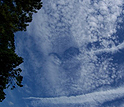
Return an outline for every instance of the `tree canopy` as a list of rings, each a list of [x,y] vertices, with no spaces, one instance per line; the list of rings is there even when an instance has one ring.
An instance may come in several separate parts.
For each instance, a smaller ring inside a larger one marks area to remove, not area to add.
[[[17,85],[21,87],[23,86],[22,84],[22,80],[23,78],[20,73],[22,72],[21,68],[17,67],[23,62],[23,58],[18,56],[15,52],[15,46],[14,33],[18,31],[26,31],[26,27],[28,26],[28,23],[32,21],[32,17],[33,13],[37,13],[37,10],[41,9],[42,5],[42,4],[41,0],[1,0],[0,3],[0,19],[1,17],[0,24],[0,102],[2,102],[5,98],[6,93],[5,95],[4,89],[6,89],[10,86],[12,90]]]

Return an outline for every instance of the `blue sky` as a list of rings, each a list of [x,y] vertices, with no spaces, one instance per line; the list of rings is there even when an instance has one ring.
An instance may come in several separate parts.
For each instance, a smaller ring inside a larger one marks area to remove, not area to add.
[[[115,106],[122,107],[124,106],[123,100],[124,96],[124,88],[123,81],[124,75],[123,68],[124,70],[123,51],[124,47],[123,26],[123,12],[124,14],[123,6],[124,0],[76,0],[51,0],[47,1],[43,0],[43,5],[42,9],[38,11],[38,13],[33,15],[33,20],[27,28],[27,32],[18,32],[15,37],[16,43],[16,52],[24,58],[24,63],[20,66],[23,70],[22,74],[24,78],[23,83],[24,87],[22,88],[17,87],[14,91],[6,90],[7,94],[6,98],[4,102],[0,104],[0,106],[5,107],[71,107],[97,107],[102,106],[111,107]]]

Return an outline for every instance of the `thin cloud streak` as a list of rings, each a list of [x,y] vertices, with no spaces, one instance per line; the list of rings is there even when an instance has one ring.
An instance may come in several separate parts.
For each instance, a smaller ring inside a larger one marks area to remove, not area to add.
[[[114,46],[110,48],[100,49],[95,50],[97,51],[92,51],[92,50],[88,53],[91,54],[100,54],[105,52],[114,54],[115,53],[124,48],[124,42],[122,42],[122,43],[116,46]]]
[[[95,104],[100,103],[104,103],[106,101],[110,101],[115,99],[120,98],[124,96],[124,87],[119,87],[121,88],[114,89],[103,91],[96,92],[90,93],[84,95],[72,96],[68,97],[64,96],[63,97],[47,98],[33,97],[23,98],[25,99],[38,100],[42,103],[47,103],[62,104],[68,104],[66,103],[73,104],[82,104],[87,102],[92,103],[97,103]]]

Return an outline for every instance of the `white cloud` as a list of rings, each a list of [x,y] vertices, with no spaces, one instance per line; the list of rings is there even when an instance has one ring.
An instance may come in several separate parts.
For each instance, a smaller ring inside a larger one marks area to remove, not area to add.
[[[35,104],[38,102],[39,102],[37,106],[36,104],[36,107],[40,105],[41,104],[45,104],[43,103],[49,104],[53,103],[54,104],[80,104],[89,103],[91,107],[92,104],[96,106],[97,104],[101,104],[107,101],[110,101],[115,99],[120,98],[124,96],[124,87],[120,87],[116,89],[112,89],[104,91],[95,92],[83,95],[73,96],[68,97],[64,96],[63,97],[47,98],[33,97],[23,98],[26,99],[30,99],[34,100]]]
[[[75,2],[75,0],[69,1],[71,0],[54,0],[46,1],[44,0],[44,6],[39,12],[39,13],[34,15],[34,19],[28,28],[27,33],[30,35],[25,43],[18,43],[28,51],[30,61],[26,61],[31,63],[34,71],[31,71],[36,74],[36,78],[33,80],[39,85],[35,87],[42,87],[48,91],[45,96],[64,96],[74,94],[85,94],[80,96],[75,97],[45,98],[47,99],[41,98],[30,98],[33,99],[40,99],[41,102],[48,103],[48,102],[53,103],[86,103],[84,102],[92,103],[92,102],[96,104],[98,100],[98,102],[102,103],[108,100],[111,100],[123,96],[124,92],[122,91],[123,87],[116,89],[106,91],[94,92],[90,94],[86,94],[87,92],[98,87],[102,85],[110,85],[115,79],[114,74],[118,73],[115,65],[111,61],[112,57],[107,59],[105,58],[98,59],[97,55],[105,52],[114,54],[118,52],[119,50],[124,48],[124,42],[120,43],[116,40],[118,35],[113,35],[116,31],[117,24],[118,18],[122,11],[123,0],[103,0],[97,1],[99,0],[94,0],[94,2],[91,6],[90,0],[79,0]],[[76,47],[82,52],[78,56],[73,58],[70,60],[65,60],[62,55],[65,50],[70,47]],[[32,45],[33,42],[36,48],[37,46],[38,53],[44,58],[37,57]],[[37,90],[38,95],[42,95],[42,90]],[[109,73],[112,69],[112,77],[109,77]],[[86,49],[90,43],[91,46],[90,49]],[[54,52],[57,55],[49,55]],[[29,38],[33,38],[33,41],[30,41]],[[73,67],[78,66],[78,69]],[[30,68],[28,68],[30,74]],[[66,69],[63,67],[67,66]],[[87,98],[82,101],[85,97]],[[27,66],[30,64],[28,62]],[[23,50],[23,48],[20,49]],[[109,95],[109,97],[106,96]]]
[[[122,43],[116,46],[113,46],[109,48],[110,47],[103,49],[98,49],[94,51],[90,51],[89,55],[90,54],[101,54],[105,52],[114,54],[115,53],[119,52],[120,50],[124,48],[124,42],[122,42]]]
[[[14,104],[14,103],[10,101],[9,104],[11,106],[15,105]]]

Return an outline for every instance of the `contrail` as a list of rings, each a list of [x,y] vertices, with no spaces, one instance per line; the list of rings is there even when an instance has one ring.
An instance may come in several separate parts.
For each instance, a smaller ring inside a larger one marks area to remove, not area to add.
[[[119,98],[124,97],[124,87],[119,87],[121,88],[114,89],[103,91],[95,92],[82,95],[74,96],[67,97],[65,96],[61,97],[49,98],[45,98],[33,97],[23,98],[26,99],[38,100],[42,103],[46,103],[49,104],[53,103],[51,104],[78,104],[91,103],[89,104],[93,103],[91,104],[95,103],[93,104],[101,103],[101,104],[107,101],[109,101]]]
[[[91,51],[90,54],[100,54],[104,52],[111,53],[115,53],[121,49],[123,49],[124,47],[124,42],[118,45],[119,46],[114,46],[111,48],[99,49],[98,49],[95,51]]]

